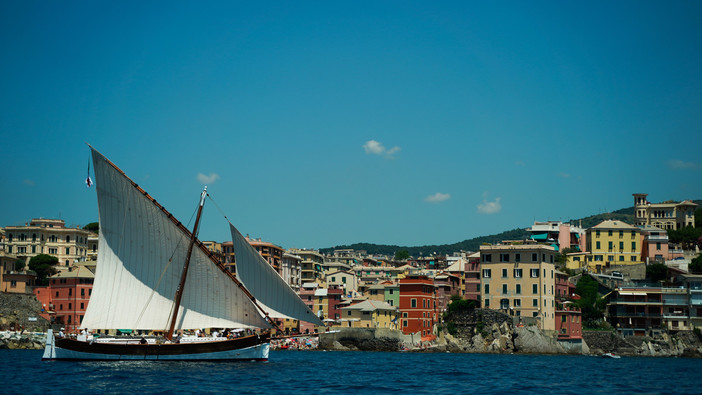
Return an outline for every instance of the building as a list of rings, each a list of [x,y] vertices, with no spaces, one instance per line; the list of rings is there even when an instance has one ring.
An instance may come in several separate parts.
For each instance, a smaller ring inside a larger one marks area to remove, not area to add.
[[[555,318],[555,260],[556,252],[554,247],[540,244],[522,244],[520,245],[484,245],[480,247],[481,259],[481,299],[483,308],[498,309],[512,316],[534,317],[542,330],[555,330],[554,322]]]
[[[252,239],[247,236],[245,238],[274,269],[280,274],[282,274],[282,261],[284,250],[280,247],[271,243],[262,241],[261,239]],[[232,241],[221,243],[221,247],[217,245],[219,243],[210,242],[216,250],[221,250],[221,254],[220,252],[210,249],[210,245],[205,245],[222,260],[226,269],[232,273],[236,273],[236,259]]]
[[[5,226],[5,252],[27,259],[40,254],[48,254],[58,258],[57,269],[62,270],[78,262],[86,261],[88,254],[88,239],[92,232],[78,228],[67,228],[64,221],[59,219],[43,219],[32,219],[28,226]]]
[[[649,263],[663,263],[667,260],[671,259],[669,252],[669,243],[667,231],[651,225],[640,225],[642,240],[642,261]]]
[[[342,308],[342,327],[367,328],[380,328],[399,329],[397,324],[399,313],[397,308],[385,302],[381,301],[367,300]]]
[[[7,293],[31,293],[31,287],[34,283],[36,277],[34,273],[26,270],[26,266],[21,268],[15,266],[19,259],[17,257],[4,251],[0,250],[0,291]]]
[[[702,328],[702,275],[698,274],[680,274],[677,279],[677,283],[684,287],[688,291],[689,305],[689,309],[690,323],[693,328]]]
[[[641,244],[640,229],[634,226],[625,223],[621,221],[606,220],[586,231],[587,245],[587,264],[588,270],[598,273],[604,273],[606,269],[616,265],[633,265],[642,263],[641,256]]]
[[[436,296],[436,291],[432,279],[422,275],[410,275],[400,280],[399,285],[400,291],[399,306],[402,316],[401,318],[402,324],[401,328],[404,334],[409,334],[421,332],[421,337],[429,337],[433,336],[434,327],[438,318],[438,314]]]
[[[680,202],[668,201],[661,203],[650,203],[647,199],[648,194],[634,193],[634,206],[637,226],[650,225],[666,230],[683,228],[687,226],[695,227],[695,211],[698,205],[689,200]]]
[[[529,239],[539,242],[546,243],[553,246],[557,251],[561,251],[567,248],[577,251],[584,251],[586,246],[585,233],[581,227],[569,224],[565,224],[559,221],[549,221],[545,222],[534,222],[531,228],[526,229],[530,234]]]
[[[224,252],[223,248],[222,243],[221,243],[214,241],[202,241],[202,243],[209,251],[213,253],[214,257],[218,260],[224,262]]]
[[[94,277],[94,273],[89,266],[82,264],[68,270],[62,271],[49,278],[49,285],[45,287],[38,287],[34,289],[34,293],[39,301],[45,306],[48,306],[48,310],[52,323],[60,325],[65,328],[68,333],[78,333],[92,292]]]
[[[297,255],[302,258],[301,265],[301,283],[312,282],[317,282],[322,283],[325,279],[323,266],[325,257],[316,250],[300,249],[293,248],[288,250],[288,253]]]
[[[582,330],[581,309],[577,307],[571,302],[566,301],[561,303],[560,301],[556,303],[556,310],[555,329],[556,329],[559,341],[582,341]]]
[[[287,282],[296,293],[299,293],[301,285],[301,264],[302,258],[298,255],[287,253],[287,252],[283,254],[282,263],[282,271],[281,275],[283,279]]]
[[[670,331],[691,330],[689,307],[689,291],[683,287],[620,286],[616,288],[610,296],[608,307],[608,314],[610,322],[621,335],[642,336],[656,334],[662,329]]]
[[[333,272],[328,272],[326,275],[326,281],[329,286],[337,286],[343,290],[344,295],[350,296],[355,296],[358,290],[358,282],[356,276],[352,272],[348,271],[335,271]]]

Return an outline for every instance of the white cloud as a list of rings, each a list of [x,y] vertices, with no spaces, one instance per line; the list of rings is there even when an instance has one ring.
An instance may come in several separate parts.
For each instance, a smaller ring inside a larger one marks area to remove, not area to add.
[[[218,178],[219,180],[219,175],[215,173],[211,173],[209,176],[202,173],[198,173],[197,178],[197,180],[203,184],[204,184],[208,185],[214,183]]]
[[[501,197],[496,197],[494,202],[488,202],[485,198],[481,204],[477,205],[477,212],[488,215],[497,213],[501,211],[502,207],[500,203]]]
[[[685,162],[681,160],[672,160],[668,161],[668,167],[675,170],[693,169],[694,170],[698,169],[702,169],[702,164],[693,162]]]
[[[394,154],[400,151],[400,147],[396,146],[389,149],[386,149],[382,143],[375,140],[369,140],[363,145],[364,151],[365,149],[366,154],[370,154],[384,156],[388,158],[392,158]]]
[[[559,177],[564,178],[569,178],[572,176],[568,173],[563,172],[559,172],[558,175]]]
[[[437,192],[435,194],[427,196],[424,200],[425,202],[434,203],[439,203],[447,200],[451,198],[451,195]]]
[[[35,181],[30,179],[25,179],[21,182],[24,182],[22,183],[29,186],[33,186],[35,185]]]

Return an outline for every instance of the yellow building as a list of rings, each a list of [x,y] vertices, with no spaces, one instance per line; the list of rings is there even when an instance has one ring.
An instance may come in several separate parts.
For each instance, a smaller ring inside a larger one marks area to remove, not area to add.
[[[526,323],[535,318],[537,326],[544,330],[555,330],[555,258],[557,253],[552,246],[533,244],[520,244],[516,245],[484,245],[480,247],[481,259],[481,292],[480,296],[482,307],[487,308],[501,310],[512,316],[524,317]]]
[[[381,328],[398,329],[399,313],[397,307],[392,306],[385,302],[368,300],[346,307],[342,308],[342,327],[367,328]]]
[[[301,283],[316,282],[320,284],[324,284],[325,278],[323,266],[325,257],[316,250],[300,249],[293,248],[288,250],[286,252],[302,257],[301,266]]]
[[[620,221],[606,220],[586,231],[587,243],[587,266],[589,271],[600,273],[604,272],[606,268],[618,265],[630,265],[642,263],[641,258],[641,240],[640,229],[636,227]]]
[[[28,226],[5,226],[5,248],[6,252],[27,260],[39,254],[47,254],[58,258],[57,269],[62,270],[78,262],[86,261],[88,254],[88,238],[92,233],[79,227],[73,228],[66,227],[64,221],[59,219],[32,219]]]

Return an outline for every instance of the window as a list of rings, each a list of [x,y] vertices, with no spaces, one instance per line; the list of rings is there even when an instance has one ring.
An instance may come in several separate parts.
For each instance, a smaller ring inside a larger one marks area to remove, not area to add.
[[[636,242],[632,242],[631,244],[632,248],[632,252],[635,251],[636,251]]]
[[[508,288],[507,284],[503,284],[502,287],[502,292],[503,294],[507,294],[508,292]]]
[[[600,230],[596,230],[596,237],[599,237],[600,235]]]
[[[619,247],[620,251],[623,251],[624,249],[624,242],[619,242]]]
[[[81,290],[81,296],[84,297],[85,295],[85,290],[83,287]]]
[[[608,243],[608,250],[611,251],[612,251],[613,247],[613,243],[614,242],[610,241]]]
[[[597,241],[596,244],[596,249],[598,249],[598,251],[601,247],[600,241]]]
[[[603,261],[603,256],[601,255],[595,255],[594,260],[597,261]]]
[[[521,294],[521,284],[516,284],[516,294]]]
[[[502,271],[502,278],[507,278],[508,276],[508,270],[505,268],[503,268]]]
[[[534,307],[538,307],[538,298],[537,300],[536,298],[532,300],[532,306]]]
[[[407,327],[408,326],[408,322],[407,320],[403,320],[403,327]]]
[[[514,277],[517,278],[521,278],[522,276],[522,270],[524,269],[514,269]]]
[[[614,261],[614,257],[613,255],[609,255],[608,257],[608,261]]]
[[[608,230],[608,236],[612,236],[613,235],[613,231],[612,230]]]
[[[70,254],[70,248],[68,247],[66,247],[65,250],[66,255]]]
[[[516,253],[515,256],[515,262],[520,262],[521,260],[521,255],[520,253]]]
[[[489,294],[489,284],[485,284],[484,287],[484,292],[485,294]]]
[[[80,309],[83,310],[84,308],[84,303],[80,303]]]
[[[538,292],[538,284],[534,283],[532,286],[532,292],[533,294],[537,294]]]
[[[69,243],[70,241],[70,237],[68,234],[66,237],[66,242]]]
[[[416,308],[417,306],[417,300],[414,298],[412,298],[411,301],[411,306],[412,308]]]
[[[490,300],[489,299],[485,299],[485,304],[484,302],[485,307],[489,307],[490,305],[489,301],[490,303]]]
[[[500,262],[509,262],[509,253],[501,253],[500,256]]]
[[[6,249],[8,253],[12,253],[12,246],[6,246]],[[9,241],[11,242],[11,238]]]
[[[532,269],[531,268],[530,273],[531,278],[537,278],[539,277],[539,273],[538,269]]]
[[[661,243],[659,242],[656,243],[656,248],[657,250],[661,250]]]
[[[619,261],[624,261],[624,256],[622,255],[619,256]]]
[[[490,278],[491,276],[491,269],[483,269],[483,278]]]
[[[538,260],[538,254],[536,253],[532,253],[532,257],[531,261],[533,262],[537,262]]]
[[[509,299],[501,299],[500,302],[500,308],[503,309],[509,309]]]
[[[482,257],[482,261],[485,262],[490,262],[492,261],[491,256],[492,258],[491,254],[483,254]]]
[[[631,233],[631,237],[636,237],[637,232],[636,230],[632,230]]]
[[[521,299],[518,298],[514,300],[514,306],[517,307],[521,307]]]
[[[635,256],[631,256],[631,261],[636,261],[636,257]]]
[[[567,319],[566,315],[562,315],[561,318],[562,316],[561,322],[564,323],[568,320]]]
[[[72,288],[69,288],[68,291],[69,291],[68,295],[71,296],[72,296]]]
[[[331,282],[336,282],[336,278],[335,277],[331,277]]]

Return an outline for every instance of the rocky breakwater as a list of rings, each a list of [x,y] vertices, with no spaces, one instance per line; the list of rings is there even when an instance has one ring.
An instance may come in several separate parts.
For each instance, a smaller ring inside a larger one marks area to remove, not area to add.
[[[409,336],[403,335],[401,331],[384,328],[342,328],[337,331],[324,333],[320,333],[318,349],[323,350],[348,351],[399,351],[403,345],[408,341]]]
[[[569,353],[552,337],[548,336],[534,326],[514,327],[511,317],[498,311],[487,309],[473,309],[473,310],[457,312],[448,316],[446,321],[445,332],[442,332],[437,343],[437,351],[488,353],[528,353],[551,354],[562,354]]]
[[[46,333],[23,333],[11,331],[0,332],[0,349],[24,349],[39,350],[44,348]]]
[[[702,357],[702,340],[699,336],[692,332],[663,333],[662,335],[653,337],[641,336],[622,337],[611,331],[584,331],[583,336],[589,345],[592,354],[596,355],[609,352],[615,353],[620,355],[629,356],[674,357],[680,356],[685,357]]]

